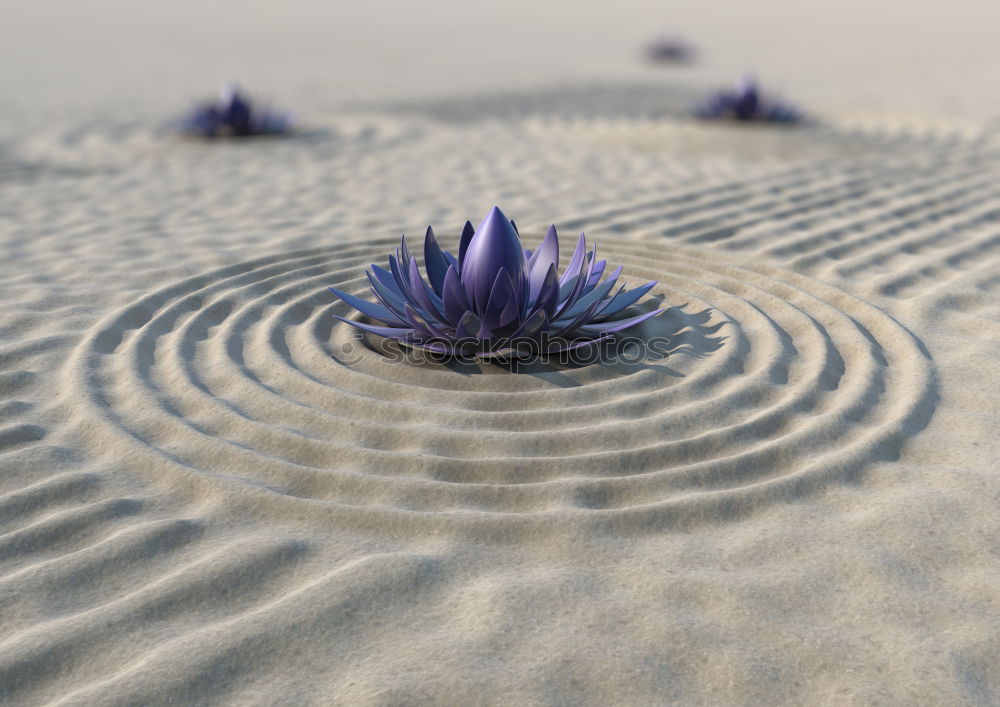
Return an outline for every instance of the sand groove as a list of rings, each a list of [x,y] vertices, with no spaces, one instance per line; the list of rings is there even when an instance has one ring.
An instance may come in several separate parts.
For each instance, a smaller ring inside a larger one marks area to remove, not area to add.
[[[205,700],[209,693],[220,694],[233,690],[240,682],[250,679],[248,665],[264,663],[272,666],[281,659],[265,650],[269,641],[278,640],[289,632],[296,636],[313,635],[320,639],[340,638],[345,626],[379,610],[379,604],[398,594],[412,596],[432,583],[435,564],[432,558],[402,553],[368,555],[284,588],[284,592],[239,608],[223,618],[192,629],[173,639],[151,647],[136,658],[124,661],[109,675],[96,678],[92,675],[56,704],[107,703],[150,703],[180,699],[191,701]],[[149,678],[164,664],[175,666],[170,681],[154,687]],[[206,689],[201,679],[206,673],[214,676],[210,690]]]
[[[933,140],[877,158],[839,163],[835,160],[793,167],[754,179],[695,186],[658,198],[647,198],[575,216],[568,223],[599,231],[633,233],[654,241],[665,237],[676,243],[710,246],[724,251],[745,253],[824,280],[850,282],[853,290],[907,300],[946,286],[980,263],[996,263],[1000,250],[996,227],[1000,216],[995,203],[1000,193],[995,186],[1000,164],[999,154],[974,143]]]
[[[164,634],[179,630],[186,633],[212,615],[215,602],[225,601],[229,612],[238,612],[263,601],[267,602],[271,592],[289,584],[288,572],[306,548],[295,540],[260,538],[249,547],[234,542],[185,557],[183,547],[198,538],[197,527],[187,520],[156,523],[137,523],[90,549],[87,557],[72,556],[50,566],[35,567],[30,575],[18,577],[18,614],[29,615],[39,605],[59,614],[46,622],[45,613],[19,631],[9,629],[0,643],[0,684],[8,696],[21,698],[46,682],[74,684],[83,674],[91,678],[112,672],[137,654],[157,645]],[[67,614],[57,605],[71,582],[86,589],[104,589],[98,593],[83,593],[78,599],[91,608]],[[131,633],[127,642],[108,641],[122,626],[140,620],[145,629]],[[128,588],[116,589],[113,583],[99,584],[101,564],[115,572]],[[158,567],[151,578],[139,572],[157,559],[170,564]],[[136,558],[135,567],[118,563],[122,555]],[[23,587],[37,585],[38,594],[24,594]]]
[[[842,291],[780,269],[695,250],[607,240],[603,255],[623,263],[631,277],[659,279],[656,294],[674,307],[640,332],[644,341],[670,340],[610,366],[539,366],[515,377],[492,366],[454,371],[435,364],[403,365],[356,337],[330,314],[347,311],[323,290],[326,284],[361,291],[361,270],[392,245],[385,241],[292,252],[231,266],[166,286],[102,321],[76,351],[66,378],[72,405],[85,404],[81,433],[136,463],[152,477],[210,493],[226,492],[255,505],[336,509],[347,522],[384,524],[403,513],[409,521],[435,525],[544,524],[555,518],[602,522],[659,514],[667,521],[732,516],[772,499],[802,493],[833,478],[850,478],[873,459],[893,458],[904,441],[927,423],[936,401],[936,373],[920,342],[889,316]]]
[[[964,149],[943,151],[919,151],[916,156],[892,157],[846,164],[820,163],[794,167],[772,175],[693,189],[681,189],[669,196],[631,204],[626,210],[618,207],[579,216],[569,223],[590,229],[636,230],[683,238],[693,243],[720,240],[705,223],[720,223],[735,231],[766,223],[766,227],[750,241],[727,237],[725,244],[728,248],[747,249],[764,242],[771,247],[786,234],[796,237],[808,236],[822,242],[830,237],[822,233],[802,233],[807,228],[815,228],[817,216],[855,215],[859,206],[894,213],[905,208],[925,192],[939,192],[946,198],[959,186],[970,181],[981,189],[990,183],[984,176],[982,164]],[[941,171],[953,167],[952,179],[941,180]]]
[[[196,154],[205,146],[197,140],[190,140],[174,135],[168,124],[161,119],[158,126],[155,121],[108,124],[105,120],[52,126],[36,133],[19,148],[21,153],[37,164],[39,169],[65,173],[69,176],[80,176],[73,169],[79,170],[83,167],[94,172],[114,170],[138,158],[151,162],[177,159],[177,155]],[[320,127],[324,121],[315,117],[303,125],[302,130],[292,144],[307,147],[317,156],[329,157],[333,151],[374,150],[392,150],[418,139],[421,133],[420,129],[385,116],[361,115],[339,118],[333,128]],[[258,149],[281,149],[283,143],[279,140],[261,140],[254,146]],[[241,150],[247,146],[238,141],[226,146],[231,150]]]

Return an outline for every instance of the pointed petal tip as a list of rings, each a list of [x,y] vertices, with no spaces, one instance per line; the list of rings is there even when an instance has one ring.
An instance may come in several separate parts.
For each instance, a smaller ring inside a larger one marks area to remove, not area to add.
[[[517,228],[512,219],[511,219],[501,210],[499,206],[494,205],[480,224],[480,229],[484,225],[490,223],[495,223],[499,221],[504,225],[509,224],[516,232]]]

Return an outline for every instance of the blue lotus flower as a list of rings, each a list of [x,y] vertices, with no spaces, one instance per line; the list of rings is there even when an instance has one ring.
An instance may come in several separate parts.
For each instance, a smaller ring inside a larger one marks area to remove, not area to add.
[[[411,347],[447,355],[474,355],[480,358],[541,352],[554,353],[593,344],[658,314],[664,310],[622,316],[623,312],[646,294],[657,283],[651,282],[627,290],[624,283],[614,290],[622,270],[621,265],[602,281],[608,263],[597,260],[596,249],[588,251],[583,233],[562,276],[558,274],[559,248],[556,226],[550,226],[540,246],[534,252],[523,249],[515,224],[496,206],[475,230],[468,221],[461,236],[458,258],[440,248],[432,229],[428,227],[424,243],[424,280],[403,236],[400,248],[389,259],[389,270],[373,265],[367,275],[375,303],[331,287],[330,292],[380,325],[336,317],[360,330],[393,339]]]
[[[665,36],[657,39],[647,45],[644,52],[648,61],[655,63],[688,63],[694,58],[695,52],[694,47],[679,37]]]
[[[751,121],[788,123],[800,121],[803,117],[798,107],[762,93],[753,78],[744,75],[732,89],[719,91],[694,110],[696,117],[707,119],[727,119],[741,121]]]
[[[179,121],[178,130],[185,134],[208,138],[229,137],[240,137],[287,134],[293,129],[292,114],[253,103],[239,91],[235,84],[227,84],[214,101],[196,106],[191,112]]]

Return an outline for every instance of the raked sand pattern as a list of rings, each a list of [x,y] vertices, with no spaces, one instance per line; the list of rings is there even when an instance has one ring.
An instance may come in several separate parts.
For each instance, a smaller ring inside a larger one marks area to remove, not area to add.
[[[807,490],[827,478],[850,477],[872,459],[895,458],[903,441],[925,425],[933,411],[937,388],[932,363],[916,337],[887,315],[841,291],[772,267],[748,265],[699,250],[672,248],[666,256],[648,245],[614,243],[601,254],[625,265],[633,276],[659,280],[651,296],[679,304],[633,333],[645,344],[622,349],[618,364],[565,367],[537,364],[515,375],[493,366],[408,365],[361,339],[331,316],[350,314],[345,305],[333,304],[323,284],[360,291],[368,287],[358,270],[392,248],[392,240],[369,244],[291,252],[206,273],[154,292],[95,328],[77,354],[65,385],[81,388],[68,405],[82,415],[82,434],[101,444],[121,440],[120,455],[144,458],[143,471],[160,480],[174,473],[213,492],[247,496],[247,502],[293,506],[292,498],[329,502],[338,523],[351,519],[363,527],[392,525],[403,511],[407,528],[505,523],[505,527],[532,533],[541,521],[561,533],[577,522],[664,524],[731,515]]]
[[[623,116],[575,96],[567,119],[564,96],[554,109],[503,121],[477,121],[485,98],[330,115],[296,140],[209,146],[167,138],[149,124],[52,126],[2,146],[0,305],[0,702],[7,704],[175,704],[652,703],[991,704],[1000,698],[1000,549],[996,359],[1000,337],[1000,149],[989,130],[822,123],[785,132],[697,125],[664,108]],[[364,291],[363,269],[430,222],[452,248],[461,223],[484,212],[499,201],[531,243],[555,220],[564,239],[583,229],[632,281],[656,279],[651,301],[670,308],[636,332],[669,344],[605,366],[536,365],[516,375],[495,366],[402,365],[332,317],[349,311],[324,288]]]

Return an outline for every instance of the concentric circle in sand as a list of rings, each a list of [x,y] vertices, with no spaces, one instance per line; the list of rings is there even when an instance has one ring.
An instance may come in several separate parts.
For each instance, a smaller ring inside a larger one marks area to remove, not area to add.
[[[367,288],[362,272],[370,262],[381,262],[394,240],[291,252],[231,266],[166,286],[103,321],[79,348],[68,380],[74,399],[88,401],[81,428],[90,440],[134,461],[154,479],[247,495],[263,506],[333,508],[358,523],[513,524],[640,522],[648,526],[651,515],[667,524],[731,518],[770,502],[808,492],[833,480],[850,479],[873,460],[894,458],[904,440],[925,424],[935,405],[936,376],[922,344],[890,316],[845,292],[781,269],[693,249],[611,240],[601,242],[602,256],[623,264],[629,280],[657,279],[650,302],[671,305],[667,312],[628,334],[637,341],[658,343],[626,349],[618,361],[579,366],[533,365],[516,374],[497,367],[403,363],[331,316],[353,312],[326,291],[328,284],[360,293]]]

